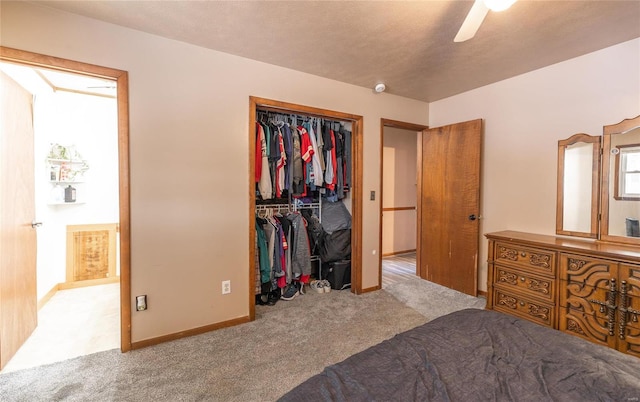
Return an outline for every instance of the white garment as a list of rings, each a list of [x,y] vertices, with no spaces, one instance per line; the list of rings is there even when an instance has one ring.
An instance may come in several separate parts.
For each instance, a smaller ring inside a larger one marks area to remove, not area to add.
[[[267,153],[267,148],[264,130],[261,125],[257,125],[258,133],[257,140],[260,141],[261,146],[262,160],[261,158],[262,164],[261,175],[260,180],[258,184],[258,189],[263,200],[274,198],[273,197],[273,190],[270,171],[269,167],[269,163]]]
[[[320,163],[319,154],[316,138],[313,125],[311,123],[309,135],[312,146],[313,151],[312,160],[312,167],[314,175],[313,181],[316,186],[322,186],[324,181],[322,168]]]
[[[325,164],[323,150],[324,145],[322,136],[320,119],[315,119],[315,126],[314,130],[316,134],[316,136],[317,148],[321,151],[318,155],[319,163],[320,161],[321,171],[325,171]]]
[[[326,151],[326,155],[325,159],[326,165],[325,177],[324,177],[326,184],[335,184],[335,178],[333,172],[333,160],[331,154],[331,150],[327,150],[329,151]]]

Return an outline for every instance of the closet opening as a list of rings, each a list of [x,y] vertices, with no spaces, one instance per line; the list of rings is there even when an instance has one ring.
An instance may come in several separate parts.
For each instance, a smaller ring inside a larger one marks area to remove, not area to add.
[[[250,167],[249,244],[249,290],[250,319],[255,320],[255,304],[274,304],[279,300],[290,301],[303,292],[318,291],[328,288],[362,294],[362,253],[361,249],[362,203],[362,116],[254,97],[250,97],[249,136]]]

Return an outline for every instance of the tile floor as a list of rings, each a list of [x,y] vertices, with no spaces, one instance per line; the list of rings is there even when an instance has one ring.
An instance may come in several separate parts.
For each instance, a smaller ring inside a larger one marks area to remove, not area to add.
[[[51,363],[68,359],[79,356],[120,347],[120,318],[119,283],[58,291],[38,312],[38,326],[30,337],[9,362],[1,372],[4,373]]]

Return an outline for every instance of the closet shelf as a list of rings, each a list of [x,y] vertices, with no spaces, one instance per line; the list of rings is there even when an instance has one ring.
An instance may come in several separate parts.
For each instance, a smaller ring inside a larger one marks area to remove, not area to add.
[[[49,183],[54,184],[78,184],[83,183],[86,181],[82,180],[50,180]]]
[[[60,201],[56,201],[54,202],[49,202],[46,204],[50,206],[67,205],[76,205],[85,204],[85,202],[84,201],[68,202]]]

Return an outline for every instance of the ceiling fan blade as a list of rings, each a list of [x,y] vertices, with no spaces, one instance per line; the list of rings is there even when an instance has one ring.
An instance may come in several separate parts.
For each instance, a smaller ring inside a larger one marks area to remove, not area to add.
[[[489,10],[485,5],[483,0],[476,0],[473,5],[463,23],[454,40],[454,42],[462,42],[471,39],[476,33],[483,21]]]

